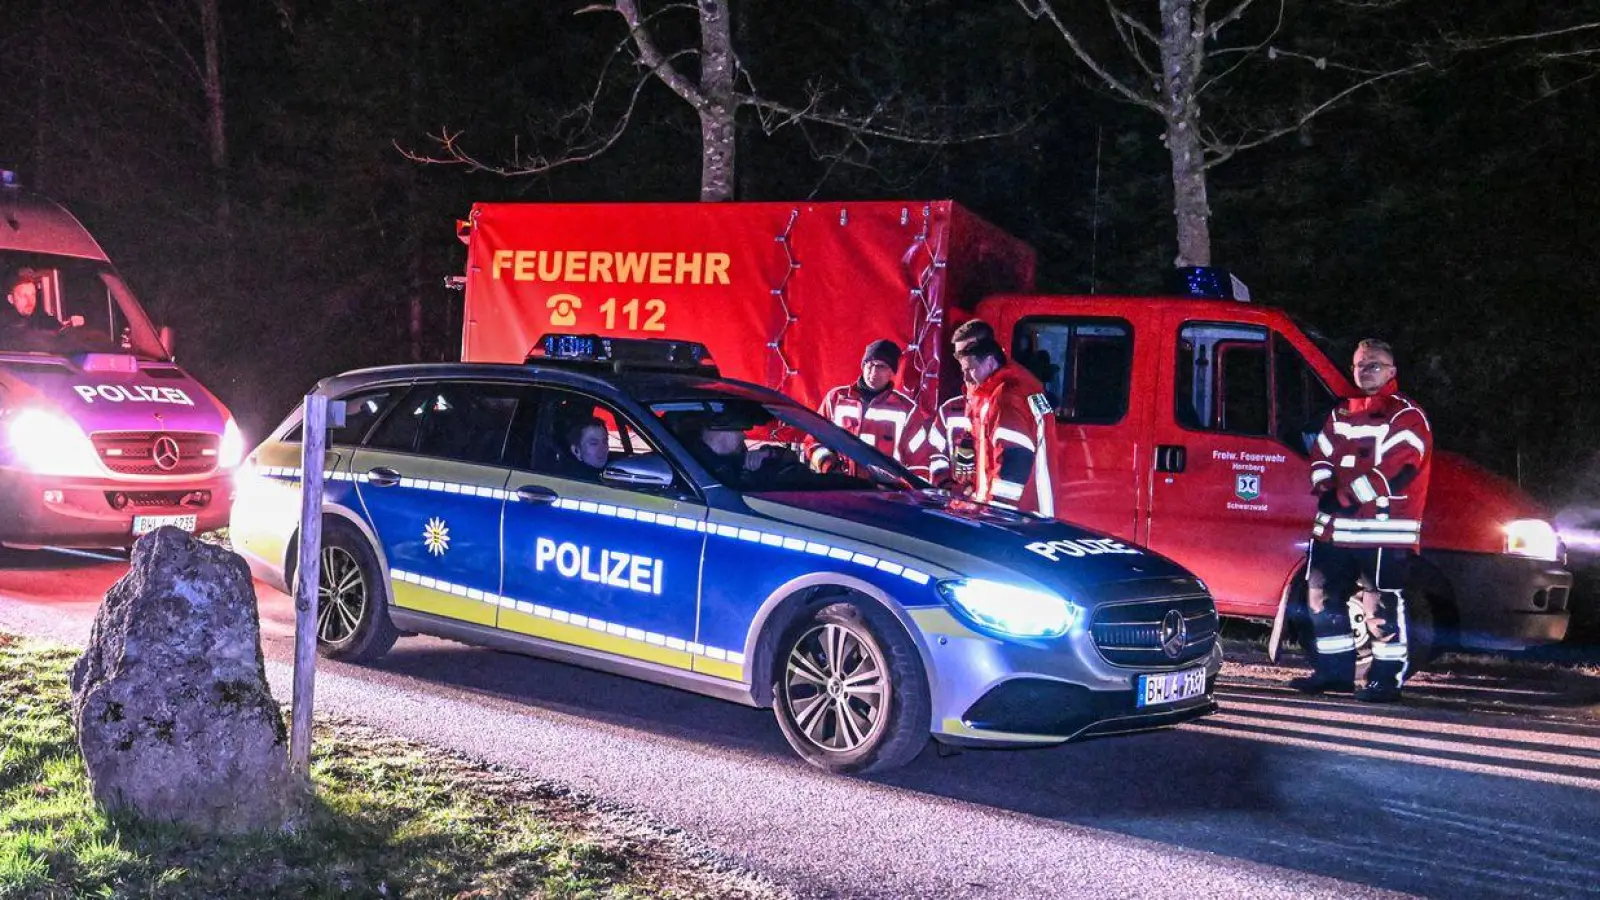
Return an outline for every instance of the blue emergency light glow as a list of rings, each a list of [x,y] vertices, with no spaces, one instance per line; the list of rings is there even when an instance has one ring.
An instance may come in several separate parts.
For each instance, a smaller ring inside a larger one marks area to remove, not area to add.
[[[639,339],[608,337],[590,334],[548,334],[541,337],[525,359],[530,363],[544,363],[559,362],[576,365],[600,366],[658,371],[688,371],[715,376],[717,371],[708,349],[702,343],[665,339]]]
[[[1247,286],[1239,279],[1226,270],[1218,267],[1180,267],[1175,270],[1176,290],[1180,295],[1196,299],[1213,299],[1249,302],[1250,296]]]
[[[7,187],[15,187],[20,184],[17,172],[10,170],[0,169],[0,186]]]

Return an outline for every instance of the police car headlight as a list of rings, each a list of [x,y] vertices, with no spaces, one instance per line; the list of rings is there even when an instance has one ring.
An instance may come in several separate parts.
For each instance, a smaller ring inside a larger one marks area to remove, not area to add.
[[[961,579],[941,582],[938,589],[944,597],[980,627],[1003,634],[1017,637],[1048,638],[1065,634],[1082,616],[1082,608],[1054,593],[983,579]]]
[[[246,450],[244,438],[235,420],[230,417],[226,423],[219,443],[218,454],[218,465],[223,468],[232,468],[238,466],[242,460]]]
[[[1524,519],[1511,522],[1504,526],[1506,554],[1544,561],[1558,561],[1562,555],[1561,540],[1556,530],[1550,523],[1540,519]]]
[[[18,463],[29,470],[42,474],[63,475],[91,475],[100,472],[99,456],[90,440],[76,423],[60,413],[43,408],[24,408],[11,417],[6,427],[7,436]]]

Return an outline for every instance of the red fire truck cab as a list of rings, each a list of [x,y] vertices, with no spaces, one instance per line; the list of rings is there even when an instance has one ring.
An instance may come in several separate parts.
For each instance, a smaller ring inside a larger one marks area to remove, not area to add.
[[[1336,398],[1356,394],[1342,361],[1330,360],[1282,310],[1247,302],[1166,297],[1044,295],[1033,292],[1034,254],[1030,247],[949,201],[829,203],[639,204],[479,204],[458,230],[468,245],[463,360],[520,362],[542,334],[556,331],[690,339],[707,344],[725,375],[775,387],[814,407],[830,388],[857,378],[863,346],[879,337],[905,346],[900,385],[928,412],[961,389],[948,338],[958,322],[977,316],[993,325],[1010,355],[1040,376],[1055,407],[1056,447],[1050,462],[1056,516],[1155,549],[1204,578],[1224,615],[1281,621],[1303,595],[1302,567],[1314,509],[1307,448]],[[1557,534],[1534,503],[1513,485],[1461,457],[1439,451],[1434,463],[1421,555],[1407,601],[1415,656],[1439,647],[1517,648],[1560,641],[1566,635],[1571,578]]]

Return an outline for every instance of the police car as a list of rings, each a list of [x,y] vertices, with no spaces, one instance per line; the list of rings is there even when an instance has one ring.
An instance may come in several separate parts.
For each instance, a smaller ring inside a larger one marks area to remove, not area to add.
[[[966,502],[929,487],[888,457],[777,392],[719,377],[700,344],[562,335],[543,338],[526,364],[426,364],[367,369],[327,379],[319,389],[345,406],[345,422],[328,433],[318,639],[325,656],[360,661],[385,654],[401,634],[420,633],[551,658],[773,710],[793,750],[813,765],[841,773],[881,770],[908,762],[933,739],[958,746],[1034,746],[1171,725],[1214,712],[1213,683],[1221,662],[1216,610],[1202,582],[1149,551],[1057,521]],[[259,577],[287,590],[296,556],[302,424],[296,411],[249,457],[240,477],[230,534]],[[801,463],[795,448],[814,440],[850,462],[841,472],[815,473]]]

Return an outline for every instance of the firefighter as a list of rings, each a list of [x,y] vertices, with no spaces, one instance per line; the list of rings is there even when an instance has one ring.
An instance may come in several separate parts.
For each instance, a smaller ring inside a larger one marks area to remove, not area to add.
[[[894,387],[894,380],[902,355],[901,349],[891,340],[881,339],[868,344],[862,357],[860,378],[853,383],[836,387],[827,394],[818,410],[821,415],[923,476],[927,471],[926,453],[927,425],[912,399]],[[807,464],[820,473],[838,470],[847,462],[822,444],[809,441],[804,453]]]
[[[999,343],[991,336],[966,343],[956,354],[968,387],[966,404],[975,453],[975,474],[971,496],[973,500],[1054,516],[1054,506],[1048,466],[1051,432],[1046,422],[1052,408],[1038,379],[1015,362],[1009,362]]]
[[[935,485],[957,493],[964,493],[970,490],[974,480],[975,456],[967,411],[967,392],[972,388],[963,375],[963,392],[941,403],[928,430],[929,454],[929,478]],[[993,328],[981,319],[970,319],[955,330],[952,336],[953,349],[958,353],[967,345],[984,338],[994,339]]]
[[[1307,693],[1354,691],[1356,699],[1367,702],[1398,702],[1408,665],[1404,589],[1407,567],[1419,544],[1431,462],[1431,431],[1424,411],[1399,391],[1392,347],[1381,340],[1369,339],[1361,341],[1352,360],[1355,380],[1364,396],[1342,401],[1330,415],[1312,447],[1311,482],[1319,501],[1307,561],[1308,604],[1317,653],[1314,673],[1290,681],[1292,688]],[[1358,589],[1377,593],[1376,609],[1365,618],[1373,655],[1365,682],[1357,689],[1354,684],[1356,644],[1347,602]]]

